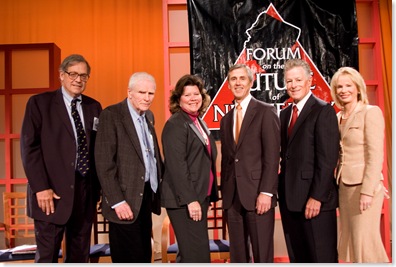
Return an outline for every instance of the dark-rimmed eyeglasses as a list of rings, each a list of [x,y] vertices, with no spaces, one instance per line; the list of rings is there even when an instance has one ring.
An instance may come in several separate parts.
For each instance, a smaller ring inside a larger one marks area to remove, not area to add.
[[[79,75],[81,80],[81,81],[85,82],[89,79],[89,75],[84,73],[85,74],[81,74],[74,72],[70,72],[64,71],[69,77],[70,79],[74,80],[78,78]]]

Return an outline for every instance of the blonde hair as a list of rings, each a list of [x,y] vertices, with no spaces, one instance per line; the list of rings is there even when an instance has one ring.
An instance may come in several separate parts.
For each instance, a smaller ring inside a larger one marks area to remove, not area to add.
[[[367,91],[365,82],[362,76],[358,71],[351,67],[342,67],[337,70],[337,71],[333,76],[331,80],[330,86],[331,88],[331,95],[337,107],[341,108],[342,110],[343,106],[343,105],[339,100],[337,96],[337,92],[338,80],[340,76],[345,75],[349,77],[355,85],[358,91],[358,101],[360,101],[364,104],[369,104],[368,98],[367,95]]]

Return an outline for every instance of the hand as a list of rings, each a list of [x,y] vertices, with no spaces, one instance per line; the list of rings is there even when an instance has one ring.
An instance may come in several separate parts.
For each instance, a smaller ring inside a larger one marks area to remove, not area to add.
[[[54,193],[52,189],[48,189],[36,193],[36,196],[39,208],[47,215],[50,215],[50,213],[54,213],[55,212],[55,208],[53,199],[61,199],[59,198],[61,197]]]
[[[372,199],[373,197],[368,195],[362,194],[360,194],[360,203],[359,201],[360,207],[360,212],[363,213],[363,211],[368,210],[366,209],[370,208],[371,202],[372,204]]]
[[[261,215],[265,213],[269,210],[270,210],[272,201],[272,197],[269,196],[265,194],[262,194],[260,193],[257,198],[256,201],[256,210],[257,214]]]
[[[114,209],[117,215],[120,220],[131,220],[134,218],[133,213],[128,203],[126,202],[125,202],[114,208]]]
[[[321,206],[321,202],[312,198],[309,198],[306,205],[305,214],[305,218],[307,219],[311,219],[319,215]]]
[[[198,201],[195,201],[188,204],[188,208],[190,217],[195,221],[200,221],[202,218],[202,211],[201,206]]]
[[[383,186],[384,190],[384,198],[386,199],[390,199],[390,197],[389,192],[385,186]]]

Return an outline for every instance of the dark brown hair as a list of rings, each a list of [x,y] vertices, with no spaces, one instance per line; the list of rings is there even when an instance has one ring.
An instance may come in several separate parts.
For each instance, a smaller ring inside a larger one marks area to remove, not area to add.
[[[184,91],[184,87],[192,85],[193,86],[197,86],[202,97],[202,104],[198,111],[201,116],[206,110],[210,103],[210,97],[206,92],[204,88],[204,84],[203,80],[199,77],[194,75],[186,74],[180,78],[176,84],[175,88],[172,91],[169,102],[169,109],[172,114],[173,114],[181,110],[180,103],[180,99]]]
[[[87,67],[87,74],[90,75],[91,69],[91,68],[88,62],[82,55],[77,54],[73,54],[71,55],[70,55],[64,59],[59,67],[59,71],[62,72],[66,72],[70,66],[72,66],[78,63],[85,63]]]

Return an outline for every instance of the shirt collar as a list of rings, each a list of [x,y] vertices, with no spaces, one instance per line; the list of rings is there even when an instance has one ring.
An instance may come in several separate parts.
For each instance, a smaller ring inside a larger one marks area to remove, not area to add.
[[[135,110],[129,100],[127,98],[127,103],[129,111],[134,121],[140,118],[141,117],[145,117],[145,113],[144,113],[141,115]]]
[[[252,98],[251,94],[249,93],[240,103],[241,106],[243,111],[246,111],[247,108],[249,103]],[[237,104],[235,100],[235,105]]]
[[[68,94],[63,86],[62,87],[62,93],[63,97],[68,104],[71,105],[71,101],[75,98],[73,98]],[[82,96],[80,95],[76,98],[79,99],[82,103]]]
[[[294,104],[294,103],[293,101],[293,105],[295,105],[297,106],[299,113],[303,108],[308,99],[312,94],[311,90],[310,89],[306,96],[302,99],[296,104]]]

